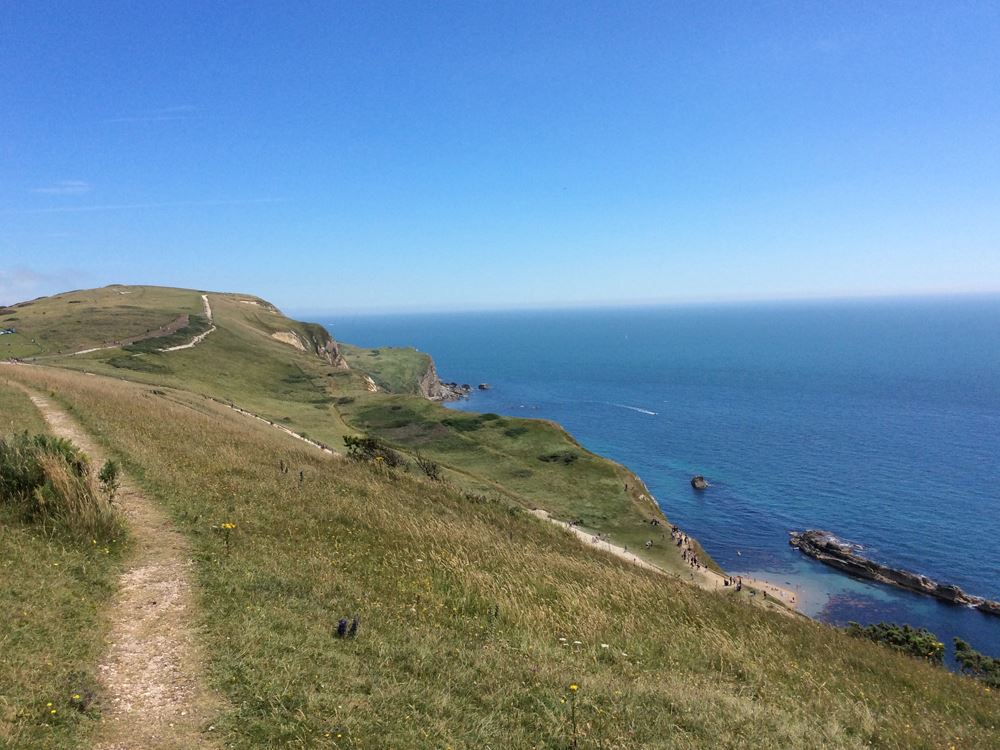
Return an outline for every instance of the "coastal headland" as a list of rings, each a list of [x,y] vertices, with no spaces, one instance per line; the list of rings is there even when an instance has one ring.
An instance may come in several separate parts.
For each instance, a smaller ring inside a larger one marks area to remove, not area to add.
[[[448,410],[436,401],[430,357],[413,349],[353,347],[251,295],[116,285],[0,307],[0,326],[18,328],[0,340],[0,359],[24,362],[0,367],[0,437],[43,447],[53,427],[38,408],[65,415],[95,470],[110,458],[124,475],[125,532],[94,537],[21,512],[20,498],[0,501],[0,607],[11,616],[0,619],[0,744],[31,748],[123,747],[134,741],[110,707],[127,710],[135,697],[178,694],[186,675],[202,679],[214,698],[167,720],[193,727],[173,747],[230,747],[645,747],[906,748],[991,747],[997,733],[997,695],[978,682],[789,612],[795,596],[744,576],[738,588],[691,536],[672,526],[642,481],[627,468],[590,452],[555,422]],[[160,560],[183,562],[191,597],[172,600],[134,575]],[[123,637],[138,608],[151,615],[179,600],[176,624]],[[107,669],[125,646],[138,655],[136,682],[126,685]],[[178,672],[138,669],[176,651],[191,636]],[[151,525],[136,521],[134,489],[159,513]],[[348,452],[361,441],[372,449],[368,455]],[[185,314],[190,325],[167,330]]]

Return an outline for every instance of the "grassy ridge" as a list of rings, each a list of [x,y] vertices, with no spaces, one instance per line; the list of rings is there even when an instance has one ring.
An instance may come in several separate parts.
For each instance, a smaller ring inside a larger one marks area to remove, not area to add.
[[[660,528],[654,530],[647,521],[663,517],[638,480],[627,469],[586,451],[557,425],[539,420],[495,419],[450,411],[417,395],[419,382],[430,366],[430,357],[413,349],[391,348],[372,350],[344,345],[341,352],[356,370],[347,371],[330,364],[311,350],[303,351],[272,336],[291,332],[302,342],[314,342],[324,335],[320,327],[293,321],[262,300],[244,295],[209,293],[218,329],[194,349],[171,352],[106,350],[79,357],[45,360],[50,364],[203,394],[235,404],[337,449],[345,435],[371,432],[406,452],[422,452],[447,467],[449,478],[471,491],[499,493],[527,506],[542,507],[565,520],[582,520],[585,529],[610,534],[613,540],[666,569],[687,575],[685,565]],[[363,373],[371,376],[385,393],[370,393]],[[191,291],[185,299],[200,303],[200,293]],[[649,553],[642,546],[651,538],[656,544]],[[101,334],[110,338],[118,334],[106,327]]]
[[[195,348],[172,352],[125,352],[114,350],[51,361],[59,366],[190,391],[233,403],[327,443],[337,445],[350,430],[340,418],[331,393],[331,382],[346,383],[357,380],[356,389],[363,390],[362,376],[335,368],[311,351],[303,351],[271,337],[274,332],[292,332],[308,343],[315,334],[308,326],[292,321],[254,298],[238,295],[209,294],[217,329]]]
[[[998,696],[963,678],[816,624],[779,616],[635,568],[582,546],[559,529],[530,517],[502,499],[470,499],[456,490],[409,475],[393,475],[365,465],[327,459],[274,431],[208,403],[202,412],[143,388],[62,372],[21,368],[16,374],[58,394],[117,453],[190,538],[195,552],[210,675],[233,707],[220,726],[232,747],[567,747],[573,738],[572,713],[579,747],[726,747],[923,748],[996,746]],[[332,635],[338,619],[357,613],[363,623],[357,640],[339,640]],[[229,553],[211,525],[228,521],[236,524]],[[279,459],[293,465],[289,475],[278,472]]]
[[[161,287],[111,286],[98,289],[72,292],[20,303],[4,309],[0,316],[0,328],[14,327],[18,334],[0,336],[0,359],[53,355],[105,345],[110,342],[144,335],[170,323],[183,314],[201,314],[203,310],[199,292]]]
[[[0,671],[0,746],[7,748],[77,748],[83,746],[98,717],[96,666],[104,647],[105,620],[103,614],[113,594],[121,563],[121,544],[90,543],[67,534],[45,533],[36,526],[24,523],[11,507],[0,501]],[[26,395],[6,380],[0,380],[0,410],[3,432],[27,430],[33,434],[47,434],[46,424]]]

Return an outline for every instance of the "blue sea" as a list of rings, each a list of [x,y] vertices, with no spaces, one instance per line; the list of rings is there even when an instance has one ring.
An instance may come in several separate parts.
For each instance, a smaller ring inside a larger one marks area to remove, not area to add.
[[[957,635],[984,651],[1000,657],[1000,618],[850,577],[803,556],[788,545],[788,531],[820,527],[863,546],[866,554],[894,567],[910,569],[992,599],[1000,599],[1000,297],[937,298],[711,306],[333,317],[322,321],[337,339],[365,346],[413,346],[434,356],[441,379],[493,386],[452,408],[556,420],[590,449],[626,465],[645,481],[669,519],[696,537],[727,571],[752,574],[797,590],[805,613],[829,623],[894,621],[929,628],[948,644]],[[688,484],[692,474],[705,474],[711,489],[698,494]]]

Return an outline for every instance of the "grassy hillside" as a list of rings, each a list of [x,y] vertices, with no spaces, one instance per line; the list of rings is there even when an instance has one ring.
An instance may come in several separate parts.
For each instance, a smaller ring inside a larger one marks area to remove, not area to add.
[[[389,393],[419,395],[419,384],[432,363],[429,356],[414,349],[393,347],[366,349],[348,344],[342,346],[342,353],[350,366],[369,375],[380,389]]]
[[[56,356],[48,349],[44,364],[107,375],[223,400],[339,450],[346,434],[374,434],[409,454],[420,452],[442,465],[448,478],[471,492],[500,494],[528,507],[542,507],[561,519],[580,521],[585,529],[604,534],[667,570],[688,573],[678,551],[665,539],[663,528],[653,529],[648,521],[663,516],[638,479],[621,466],[586,451],[557,425],[537,420],[503,419],[452,412],[415,394],[431,363],[429,357],[412,349],[390,348],[373,350],[341,345],[349,370],[316,353],[314,345],[327,335],[321,328],[289,319],[265,301],[247,295],[208,293],[217,329],[195,348],[162,353],[166,338],[146,339],[140,345],[101,350],[78,356]],[[73,293],[79,298],[100,300],[91,305],[102,312],[127,305],[123,322],[103,313],[88,319],[84,306],[69,333],[44,327],[45,336],[64,350],[80,351],[85,343],[119,340],[135,330],[153,330],[164,321],[201,309],[201,292],[150,287],[110,287],[99,291]],[[31,302],[34,318],[43,321],[68,306],[70,294]],[[42,324],[23,320],[22,336],[42,336]],[[88,341],[73,345],[72,340],[82,326],[90,332]],[[650,538],[656,543],[647,553],[642,546]],[[380,392],[372,393],[367,377],[374,380]],[[146,304],[145,319],[135,310]]]
[[[100,716],[94,703],[97,690],[97,662],[104,649],[105,611],[112,596],[121,564],[124,541],[93,543],[27,522],[0,500],[0,660],[0,748],[79,748]],[[24,392],[10,384],[0,369],[0,439],[13,432],[48,433],[44,422]]]
[[[993,747],[1000,704],[982,685],[821,625],[774,611],[730,590],[702,591],[600,553],[525,511],[538,506],[628,546],[667,572],[688,575],[678,551],[649,520],[662,515],[629,470],[586,451],[558,426],[547,422],[450,411],[416,394],[431,360],[415,350],[342,347],[347,368],[320,327],[291,320],[263,300],[245,295],[208,293],[213,321],[208,321],[199,291],[114,287],[38,300],[0,313],[0,326],[18,325],[17,338],[0,337],[0,356],[35,357],[39,365],[0,368],[0,430],[46,429],[34,407],[10,381],[21,382],[63,403],[168,513],[192,546],[206,671],[225,703],[214,738],[230,747],[623,747]],[[15,747],[78,747],[100,713],[94,671],[105,627],[102,619],[121,563],[121,544],[87,546],[40,530],[9,515],[0,517],[0,565],[10,572],[0,584],[0,608],[18,614],[0,623],[0,742]],[[331,457],[267,425],[268,421],[342,450],[344,435],[368,434],[403,452],[406,469]],[[336,638],[339,619],[360,619],[358,638]],[[417,468],[416,456],[440,464],[442,481],[432,481]],[[78,712],[72,685],[83,685],[96,699]],[[211,333],[193,348],[162,352],[213,326]],[[67,354],[117,341],[133,343],[76,355]],[[229,404],[262,416],[263,423],[230,409]],[[219,528],[233,523],[228,545]]]
[[[70,292],[0,308],[0,328],[16,328],[17,334],[0,336],[0,359],[33,357],[72,352],[146,335],[170,324],[185,315],[199,315],[202,311],[200,295],[192,291],[159,287],[112,286],[99,289]]]
[[[590,550],[553,525],[536,520],[503,496],[477,497],[415,475],[332,458],[203,398],[195,409],[180,396],[70,372],[19,367],[10,375],[46,392],[55,392],[169,512],[194,549],[209,675],[228,703],[218,728],[227,747],[470,747],[741,747],[906,748],[995,747],[1000,701],[977,683],[817,624],[764,611],[722,593],[705,592]],[[362,624],[355,639],[335,638],[338,619],[358,615]],[[236,523],[228,549],[213,525]]]

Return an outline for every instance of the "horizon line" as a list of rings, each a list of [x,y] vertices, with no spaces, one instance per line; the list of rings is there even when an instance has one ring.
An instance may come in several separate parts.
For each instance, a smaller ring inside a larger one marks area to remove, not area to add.
[[[475,307],[438,307],[416,308],[412,307],[352,308],[309,308],[281,307],[283,311],[299,319],[303,316],[349,315],[354,316],[468,314],[503,312],[543,312],[664,308],[726,307],[744,305],[827,303],[870,301],[889,301],[1000,297],[1000,288],[980,290],[938,290],[895,292],[878,292],[854,294],[828,294],[813,296],[804,295],[769,297],[735,297],[700,300],[696,299],[584,302],[562,302],[516,305],[502,305]]]

